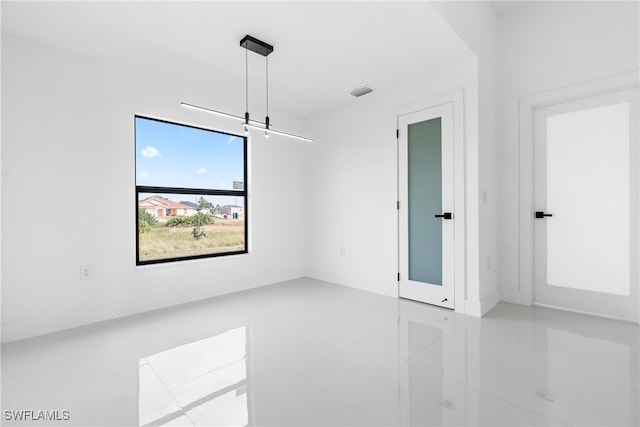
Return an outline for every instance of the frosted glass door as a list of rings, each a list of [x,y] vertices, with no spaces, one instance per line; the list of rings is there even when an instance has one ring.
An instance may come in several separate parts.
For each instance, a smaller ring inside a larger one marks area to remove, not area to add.
[[[615,317],[637,318],[638,298],[637,293],[638,271],[638,147],[637,124],[637,91],[624,90],[535,109],[535,218],[536,236],[535,261],[536,267],[535,302]]]
[[[453,243],[455,214],[453,210],[453,103],[445,104],[399,117],[399,181],[400,289],[399,293],[401,297],[446,307],[453,308],[454,298],[453,268],[454,248]]]
[[[434,215],[442,213],[442,152],[441,117],[408,125],[408,181],[409,241],[409,280],[430,283],[438,286],[442,286],[442,220]]]

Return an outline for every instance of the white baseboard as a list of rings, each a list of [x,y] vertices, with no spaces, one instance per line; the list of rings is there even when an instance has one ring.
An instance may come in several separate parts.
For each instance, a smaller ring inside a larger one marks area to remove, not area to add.
[[[525,300],[523,293],[518,289],[499,288],[500,300],[506,302],[515,304],[531,306],[530,302]]]
[[[635,324],[636,323],[640,324],[640,321],[636,321],[636,320],[612,316],[580,310],[571,309],[563,307],[546,304],[537,303],[533,303],[532,305],[545,308],[579,314],[596,317],[613,320]]]
[[[500,295],[498,290],[494,290],[494,291],[487,295],[479,301],[465,300],[465,314],[478,317],[482,317],[487,313],[500,302]]]
[[[492,292],[481,299],[480,304],[481,312],[481,316],[483,316],[496,306],[500,301],[500,295],[498,289],[497,289]]]

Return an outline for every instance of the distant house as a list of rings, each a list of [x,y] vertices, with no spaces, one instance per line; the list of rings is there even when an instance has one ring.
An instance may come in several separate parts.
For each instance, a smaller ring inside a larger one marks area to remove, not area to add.
[[[198,209],[199,207],[199,205],[195,203],[188,201],[180,201],[179,203],[183,205],[185,205],[191,207],[194,211]]]
[[[180,201],[180,204],[183,204],[192,207],[192,208],[196,213],[198,209],[201,209],[201,212],[205,214],[216,214],[215,208],[214,208],[212,204],[211,207],[201,207],[199,204],[187,201]]]
[[[225,205],[216,209],[219,215],[223,216],[225,218],[240,219],[243,215],[243,207],[235,205]]]
[[[179,216],[188,216],[196,214],[196,209],[192,206],[188,205],[183,202],[179,203],[157,195],[149,197],[145,198],[138,201],[138,207],[144,210],[157,218],[163,218]]]

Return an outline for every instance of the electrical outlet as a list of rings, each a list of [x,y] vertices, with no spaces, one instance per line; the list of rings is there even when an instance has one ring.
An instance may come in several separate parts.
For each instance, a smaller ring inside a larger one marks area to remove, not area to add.
[[[80,268],[80,279],[83,280],[90,280],[92,275],[91,266],[92,265],[81,265]]]
[[[340,255],[343,256],[347,255],[346,254],[346,251],[344,247],[341,247],[340,251]]]

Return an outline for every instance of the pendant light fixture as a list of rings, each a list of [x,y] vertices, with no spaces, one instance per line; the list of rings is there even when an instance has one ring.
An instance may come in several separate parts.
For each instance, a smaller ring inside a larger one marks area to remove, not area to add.
[[[310,138],[272,129],[269,116],[269,88],[268,55],[273,52],[273,46],[255,38],[249,35],[247,35],[240,40],[240,46],[245,48],[245,113],[243,117],[199,106],[183,102],[181,102],[181,106],[241,121],[245,134],[249,134],[249,129],[255,129],[264,131],[264,135],[267,139],[271,134],[284,136],[307,142],[312,142],[314,141]],[[248,54],[249,50],[265,57],[266,89],[266,116],[264,122],[252,120],[250,117],[248,105],[249,103]]]

